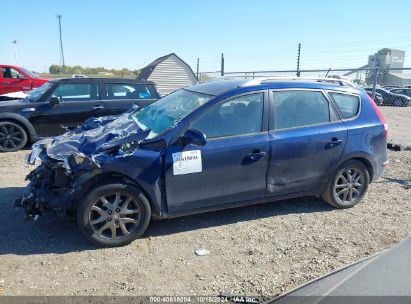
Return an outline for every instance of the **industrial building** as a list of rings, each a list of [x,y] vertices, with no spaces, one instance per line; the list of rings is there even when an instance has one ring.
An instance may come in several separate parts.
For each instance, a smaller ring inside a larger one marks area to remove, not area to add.
[[[377,83],[381,85],[388,86],[402,86],[411,85],[411,73],[406,73],[402,70],[404,66],[405,51],[394,49],[385,48],[380,50],[375,54],[369,56],[368,63],[365,67],[370,70],[369,71],[365,80],[369,83],[373,83],[378,71]]]

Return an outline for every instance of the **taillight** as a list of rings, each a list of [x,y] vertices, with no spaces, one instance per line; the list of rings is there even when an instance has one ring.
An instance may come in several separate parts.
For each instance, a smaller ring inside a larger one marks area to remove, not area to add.
[[[367,94],[367,96],[376,113],[384,127],[384,136],[387,137],[388,131],[388,125],[382,113],[372,98]]]

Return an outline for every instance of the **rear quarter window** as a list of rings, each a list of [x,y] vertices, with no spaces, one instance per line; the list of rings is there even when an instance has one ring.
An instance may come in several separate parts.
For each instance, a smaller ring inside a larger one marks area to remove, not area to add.
[[[358,113],[360,105],[360,100],[359,96],[346,94],[342,93],[329,92],[329,94],[333,99],[343,119],[349,119],[355,117]]]

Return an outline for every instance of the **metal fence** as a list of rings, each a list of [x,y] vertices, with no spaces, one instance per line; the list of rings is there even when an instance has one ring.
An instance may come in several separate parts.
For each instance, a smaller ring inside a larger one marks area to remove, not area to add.
[[[299,70],[300,77],[317,78],[332,77],[345,79],[350,81],[357,86],[365,89],[368,94],[373,98],[383,113],[389,125],[389,142],[399,149],[411,149],[411,68],[404,68],[386,69],[376,68],[372,69],[363,67],[361,68],[325,69]],[[244,79],[269,78],[296,77],[297,70],[276,70],[268,71],[227,72],[221,73],[221,71],[205,72],[199,73],[199,83],[223,79]]]

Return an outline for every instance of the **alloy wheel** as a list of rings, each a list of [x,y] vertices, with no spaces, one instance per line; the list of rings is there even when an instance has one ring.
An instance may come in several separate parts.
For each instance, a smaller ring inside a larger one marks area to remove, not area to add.
[[[141,212],[139,204],[131,195],[124,193],[117,192],[115,193],[107,194],[102,196],[92,204],[89,214],[89,223],[92,230],[100,237],[112,240],[121,238],[127,236],[136,230],[141,220]]]
[[[361,171],[355,168],[349,169],[344,169],[337,177],[335,181],[334,190],[334,194],[337,199],[342,203],[350,204],[360,197],[362,193],[364,186],[365,177]]]
[[[0,125],[0,146],[3,151],[13,150],[19,147],[24,141],[25,135],[24,130],[20,127],[14,124],[8,123],[4,123]]]

